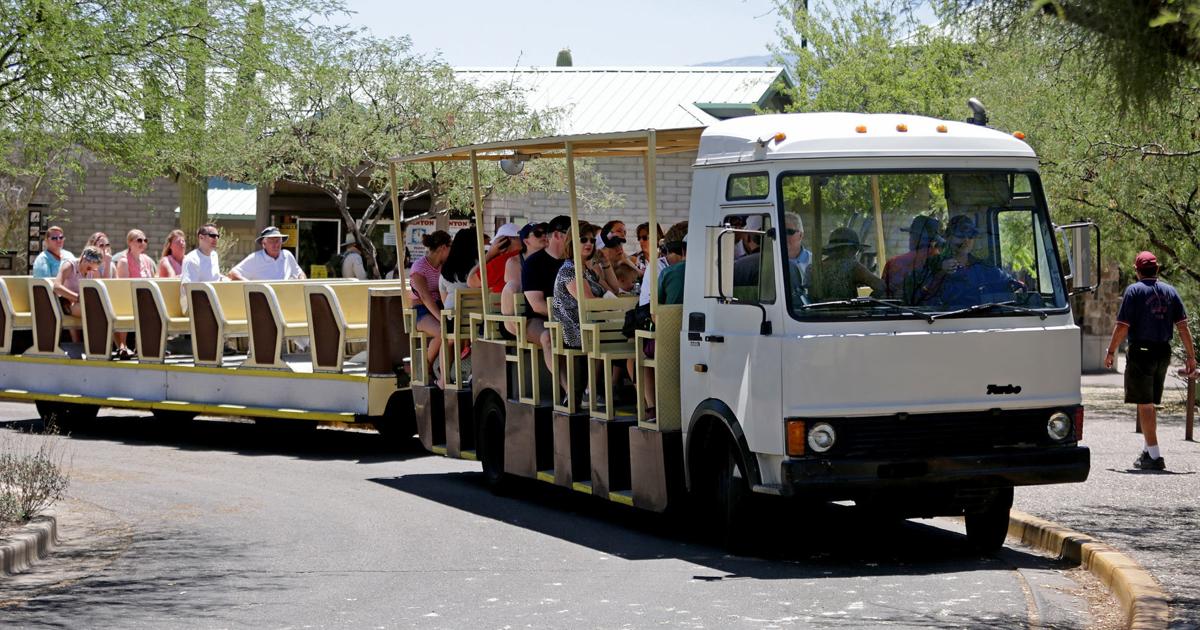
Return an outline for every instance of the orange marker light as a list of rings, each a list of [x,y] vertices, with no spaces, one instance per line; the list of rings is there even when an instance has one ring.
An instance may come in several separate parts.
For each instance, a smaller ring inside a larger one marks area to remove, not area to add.
[[[907,132],[908,128],[906,124],[902,123],[898,124],[897,123],[896,130],[899,132]]]
[[[864,125],[857,125],[855,129],[857,133],[866,133],[868,128]]]
[[[801,456],[805,455],[807,437],[806,430],[806,424],[804,420],[796,419],[787,419],[786,424],[786,448],[788,456]]]
[[[777,132],[773,138],[776,144],[778,144],[786,140],[786,134],[782,132]]]
[[[935,130],[939,133],[947,133],[948,130],[946,125],[942,124],[944,125],[938,125]]]
[[[1024,140],[1026,136],[1023,132],[1017,131],[1012,134],[1016,139],[1020,140]]]

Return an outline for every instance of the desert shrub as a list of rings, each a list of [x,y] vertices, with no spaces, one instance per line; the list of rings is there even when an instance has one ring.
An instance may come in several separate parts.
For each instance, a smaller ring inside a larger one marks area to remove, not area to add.
[[[64,497],[70,480],[65,463],[67,458],[63,438],[56,436],[11,435],[0,439],[0,524],[22,523],[36,516]]]

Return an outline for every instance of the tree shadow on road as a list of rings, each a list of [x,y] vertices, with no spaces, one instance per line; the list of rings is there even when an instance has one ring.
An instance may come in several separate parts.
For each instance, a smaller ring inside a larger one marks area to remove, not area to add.
[[[1007,570],[1013,568],[1068,568],[1070,564],[1008,547],[993,556],[980,556],[967,545],[965,535],[918,521],[879,521],[855,508],[831,504],[807,504],[778,500],[755,527],[756,535],[744,556],[731,554],[708,543],[694,522],[684,515],[660,516],[592,498],[541,482],[522,482],[508,496],[494,496],[484,487],[478,473],[446,473],[371,479],[376,483],[487,518],[503,522],[629,560],[677,558],[703,566],[713,572],[696,574],[696,580],[765,579],[796,579],[859,576],[940,574],[950,572]]]
[[[349,460],[365,464],[404,460],[426,455],[415,438],[398,443],[369,430],[347,430],[313,426],[309,423],[284,421],[259,424],[246,420],[213,419],[205,418],[188,421],[169,421],[147,415],[102,415],[94,420],[72,428],[68,435],[71,440],[80,441],[97,440],[118,442],[133,446],[162,446],[189,451],[224,451],[246,456],[282,455],[304,460],[326,461],[335,460]],[[23,431],[36,430],[41,426],[41,419],[31,419],[0,422],[0,427]]]

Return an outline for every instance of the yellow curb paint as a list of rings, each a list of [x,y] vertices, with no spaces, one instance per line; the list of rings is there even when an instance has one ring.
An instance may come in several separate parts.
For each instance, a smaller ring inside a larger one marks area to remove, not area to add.
[[[1090,572],[1109,588],[1123,608],[1128,628],[1135,630],[1157,630],[1168,628],[1170,598],[1152,576],[1132,558],[1095,538],[1069,530],[1055,523],[1014,510],[1010,514],[1009,534],[1026,544],[1079,564]]]

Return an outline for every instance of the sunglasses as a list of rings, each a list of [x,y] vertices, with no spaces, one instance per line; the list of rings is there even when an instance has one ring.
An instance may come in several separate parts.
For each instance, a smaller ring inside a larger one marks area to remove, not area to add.
[[[648,241],[649,239],[648,235],[638,235],[637,239],[640,241]]]
[[[216,233],[210,233],[204,232],[199,235],[214,239],[219,239],[220,235]]]
[[[594,237],[585,235],[580,237],[579,242],[582,244],[594,244]]]
[[[96,243],[96,247],[101,248],[106,248],[110,246],[110,244],[108,243]]]
[[[49,240],[56,241],[61,241],[65,240],[65,236],[63,235],[59,235],[55,236],[48,236]]]
[[[789,236],[793,236],[800,232],[800,230],[798,229],[786,229],[786,234]]]
[[[132,239],[133,242],[144,243],[146,243],[148,239],[143,237],[138,237],[140,238],[136,238]]]
[[[537,238],[545,237],[546,232],[540,229],[536,229],[532,231],[531,230],[530,235]]]

